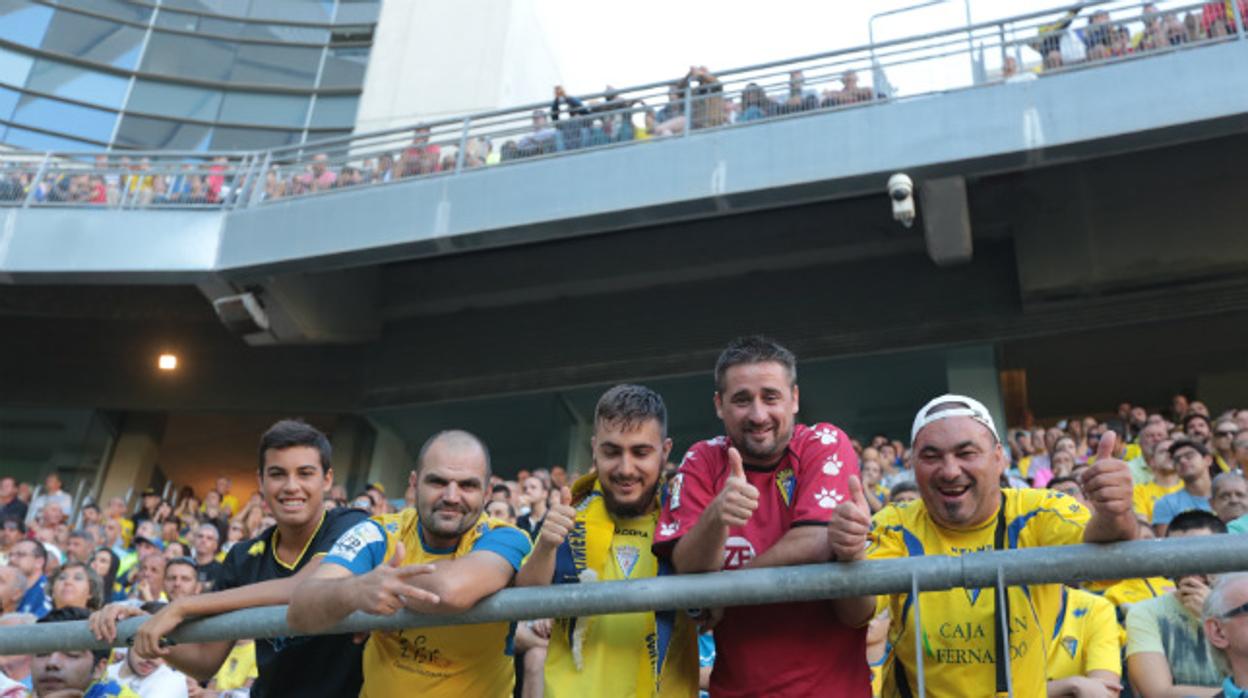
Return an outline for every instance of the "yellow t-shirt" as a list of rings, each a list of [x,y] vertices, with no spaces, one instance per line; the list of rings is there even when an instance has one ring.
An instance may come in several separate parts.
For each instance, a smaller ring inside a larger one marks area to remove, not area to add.
[[[1120,460],[1126,461],[1130,461],[1141,456],[1142,452],[1141,447],[1135,443],[1128,443],[1125,448],[1124,453]]]
[[[417,695],[428,698],[510,698],[514,685],[514,663],[510,653],[511,625],[506,622],[488,624],[407,629],[402,631],[373,631],[363,653],[364,682],[360,698],[375,698],[403,695]],[[341,537],[321,563],[340,565],[360,575],[391,559],[400,541],[405,547],[404,565],[431,563],[483,552],[498,554],[517,570],[530,547],[529,537],[514,526],[482,514],[475,525],[463,534],[457,547],[443,549],[427,547],[422,537],[416,509],[406,509],[399,513],[378,516],[358,524]]]
[[[1058,624],[1053,631],[1048,653],[1048,681],[1078,676],[1086,676],[1093,670],[1107,671],[1122,676],[1120,634],[1113,605],[1106,599],[1083,590],[1061,587],[1062,611],[1058,617]]]
[[[1133,491],[1133,507],[1135,512],[1149,522],[1152,522],[1154,508],[1157,500],[1166,495],[1177,491],[1183,488],[1183,482],[1180,480],[1173,485],[1166,487],[1153,482],[1135,485]]]
[[[922,593],[920,602],[926,688],[929,696],[991,696],[996,691],[994,589],[955,589]],[[874,517],[868,556],[877,559],[938,555],[958,556],[993,550],[997,516],[971,531],[949,530],[938,526],[929,518],[922,499],[899,506],[886,507]],[[1049,640],[1061,608],[1061,585],[1051,584],[1009,588],[1012,684],[1016,698],[1043,698],[1046,694],[1046,657]],[[1089,512],[1071,497],[1055,491],[1004,489],[1005,548],[1014,549],[1081,543]],[[917,695],[913,602],[909,594],[880,595],[879,604],[888,606],[894,620],[889,632],[893,662],[900,662],[910,686],[910,695]],[[883,696],[898,696],[896,666],[885,673]]]
[[[576,668],[567,636],[570,625],[566,618],[554,623],[546,661],[544,691],[547,698],[578,698],[584,696],[630,698],[650,695],[649,687],[637,686],[640,672],[653,672],[651,663],[653,612],[597,616],[587,619],[577,619],[577,623],[588,623],[581,649],[582,668]],[[647,515],[638,518],[616,521],[609,553],[599,581],[635,580],[658,576],[658,562],[651,549],[656,516]],[[677,617],[673,636],[668,646],[667,669],[658,696],[675,698],[696,696],[698,683],[698,659],[693,624],[686,618]]]
[[[248,685],[248,681],[258,678],[258,674],[255,651],[255,642],[251,640],[244,640],[236,643],[214,678],[216,691],[224,691],[242,688]]]

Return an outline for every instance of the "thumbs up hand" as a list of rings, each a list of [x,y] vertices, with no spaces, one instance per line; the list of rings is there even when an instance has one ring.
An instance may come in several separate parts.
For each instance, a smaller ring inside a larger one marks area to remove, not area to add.
[[[547,513],[542,523],[536,546],[551,549],[556,549],[562,544],[575,524],[576,510],[571,506],[572,498],[570,489],[566,486],[557,491],[551,492]]]
[[[721,491],[708,508],[713,508],[720,523],[727,527],[740,527],[746,524],[759,505],[759,490],[748,482],[739,451],[734,447],[728,447],[729,475]]]
[[[1097,460],[1081,474],[1083,492],[1090,508],[1098,512],[1111,516],[1121,516],[1133,511],[1133,480],[1128,464],[1113,457],[1117,436],[1114,431],[1107,431],[1102,437],[1098,445]]]
[[[870,508],[862,485],[858,476],[850,475],[849,480],[850,497],[845,501],[841,502],[833,512],[833,516],[828,525],[828,543],[834,554],[836,561],[846,562],[866,559],[866,542],[871,526]]]

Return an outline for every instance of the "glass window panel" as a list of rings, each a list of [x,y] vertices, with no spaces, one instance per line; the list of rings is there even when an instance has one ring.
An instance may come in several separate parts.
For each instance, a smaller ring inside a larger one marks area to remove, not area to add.
[[[219,91],[152,81],[137,80],[126,105],[126,110],[206,121],[216,121],[223,94]]]
[[[200,17],[197,15],[172,11],[162,7],[162,11],[157,16],[155,25],[158,27],[175,29],[185,31],[197,31],[199,26]]]
[[[202,17],[199,21],[199,31],[206,34],[228,37],[236,37],[242,34],[245,26],[242,22],[209,17]]]
[[[31,57],[25,55],[0,48],[0,82],[17,87],[25,87],[26,80],[34,61]]]
[[[0,0],[0,38],[34,48],[39,47],[43,40],[54,13],[52,8],[31,3],[27,0]]]
[[[69,135],[97,141],[109,142],[117,117],[116,113],[90,108],[46,98],[26,95],[20,99],[12,117],[12,121]]]
[[[327,23],[332,19],[334,0],[252,0],[249,15],[254,18],[261,18],[293,21]]]
[[[188,10],[193,12],[240,16],[246,16],[250,0],[164,0],[161,7],[173,7]]]
[[[379,6],[377,0],[341,0],[336,19],[337,23],[374,23],[378,20]]]
[[[273,148],[297,143],[299,139],[299,131],[277,131],[223,127],[216,127],[212,138],[210,150],[251,150]]]
[[[144,150],[154,150],[205,151],[211,134],[211,127],[162,119],[155,119],[126,114],[122,118],[115,143],[120,146]]]
[[[234,61],[235,47],[229,42],[205,38],[154,32],[144,57],[142,69],[148,72],[176,77],[218,81],[224,82],[228,77]]]
[[[4,141],[7,145],[33,150],[54,150],[67,151],[100,150],[102,146],[62,136],[47,134],[14,126],[10,126],[7,130]]]
[[[219,117],[220,122],[302,128],[307,115],[309,98],[301,96],[227,92],[224,97]]]
[[[310,128],[349,128],[354,125],[356,116],[359,98],[355,96],[318,96],[314,102]]]
[[[135,2],[128,2],[124,0],[58,0],[61,5],[70,6],[132,22],[147,23],[153,10],[150,6]]]
[[[359,48],[331,48],[327,56],[322,76],[320,87],[362,87],[370,49],[365,47]]]
[[[83,59],[95,63],[126,69],[133,69],[136,65],[145,30],[141,28],[66,11],[56,12],[41,47],[46,50]]]
[[[229,79],[234,83],[277,85],[292,87],[313,87],[322,49],[316,48],[251,44],[238,45],[238,56]]]
[[[5,88],[0,88],[0,120],[9,120],[17,103],[21,97],[21,93]]]
[[[284,25],[251,23],[244,25],[242,36],[246,38],[280,42],[293,42],[319,44],[324,44],[328,42],[330,34],[329,30],[310,27],[304,27]]]
[[[114,75],[100,73],[76,66],[40,58],[34,63],[27,85],[29,89],[118,109],[124,98],[128,80]]]

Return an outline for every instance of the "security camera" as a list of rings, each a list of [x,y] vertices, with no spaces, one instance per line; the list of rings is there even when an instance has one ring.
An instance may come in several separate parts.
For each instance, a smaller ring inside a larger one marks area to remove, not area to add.
[[[913,196],[913,183],[910,177],[905,174],[897,173],[890,177],[888,184],[889,195],[892,202],[893,218],[908,228],[912,226],[916,215],[916,208]]]

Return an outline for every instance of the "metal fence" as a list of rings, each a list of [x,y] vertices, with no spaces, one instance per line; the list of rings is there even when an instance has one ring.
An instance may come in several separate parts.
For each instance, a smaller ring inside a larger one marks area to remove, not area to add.
[[[744,127],[764,121],[853,108],[955,90],[1006,85],[1117,61],[1138,59],[1203,45],[1243,39],[1248,0],[1223,3],[1094,1],[890,41],[719,72],[696,67],[680,79],[546,103],[542,103],[257,152],[188,153],[184,152],[0,153],[0,206],[72,206],[118,208],[229,208],[263,205],[298,197],[329,194],[343,188],[380,185],[417,178],[455,176],[503,165],[610,147],[631,147],[706,130]]]
[[[418,615],[406,611],[387,617],[356,613],[324,634],[472,624],[659,610],[673,610],[804,601],[872,594],[915,593],[963,587],[976,588],[1163,576],[1248,570],[1248,536],[1226,534],[1194,538],[1137,541],[1104,545],[1077,545],[976,553],[960,557],[938,555],[843,564],[823,564],[673,576],[643,580],[578,584],[502,590],[465,613],[453,615]],[[183,624],[170,638],[178,643],[289,636],[284,605],[232,612]],[[108,646],[93,638],[83,621],[0,628],[0,656]],[[115,646],[125,646],[143,620],[133,619],[121,622]]]

